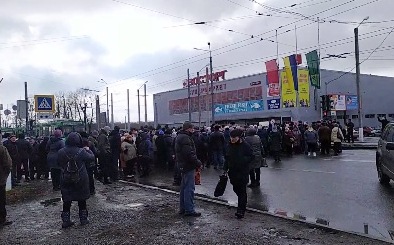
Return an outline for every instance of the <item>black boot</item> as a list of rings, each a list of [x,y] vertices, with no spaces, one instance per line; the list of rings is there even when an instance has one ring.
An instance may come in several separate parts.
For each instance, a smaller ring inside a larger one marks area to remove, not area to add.
[[[88,212],[85,208],[85,210],[80,210],[79,213],[80,220],[81,226],[83,226],[89,224],[88,216]]]
[[[62,228],[65,228],[63,229],[70,227],[74,225],[74,221],[73,223],[70,219],[70,212],[62,212],[61,214],[61,218],[63,223],[62,224]]]

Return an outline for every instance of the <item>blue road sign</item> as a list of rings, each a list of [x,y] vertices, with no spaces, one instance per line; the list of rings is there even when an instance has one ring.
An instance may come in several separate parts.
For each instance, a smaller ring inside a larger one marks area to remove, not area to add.
[[[215,114],[225,114],[232,113],[247,112],[260,111],[264,110],[264,105],[263,100],[254,100],[250,101],[247,101],[234,103],[224,104],[219,104],[215,105]]]
[[[54,95],[35,95],[35,112],[52,112],[52,114],[55,110],[55,102]]]

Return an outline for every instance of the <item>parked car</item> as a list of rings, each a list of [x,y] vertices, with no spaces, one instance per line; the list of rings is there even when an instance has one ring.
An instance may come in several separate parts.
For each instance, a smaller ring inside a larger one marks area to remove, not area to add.
[[[382,134],[381,129],[377,128],[376,128],[372,130],[372,137],[381,137],[381,132]]]
[[[373,129],[370,127],[363,127],[363,133],[364,137],[373,137]]]
[[[376,164],[378,175],[379,182],[386,185],[389,184],[390,180],[394,180],[394,123],[389,123],[385,128],[381,137],[378,143],[378,146],[376,154]]]

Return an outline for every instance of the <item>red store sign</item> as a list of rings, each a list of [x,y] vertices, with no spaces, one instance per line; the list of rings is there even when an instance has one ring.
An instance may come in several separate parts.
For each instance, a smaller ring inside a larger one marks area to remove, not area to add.
[[[197,86],[199,82],[201,84],[205,84],[210,81],[210,76],[209,74],[205,74],[207,75],[196,77],[195,77],[189,80],[190,87]],[[212,74],[212,79],[215,83],[216,82],[220,81],[220,77],[223,80],[225,80],[225,74],[227,71],[228,70],[224,70],[222,71],[216,72]],[[187,83],[187,78],[183,83],[183,87],[186,88],[187,88],[188,84]]]

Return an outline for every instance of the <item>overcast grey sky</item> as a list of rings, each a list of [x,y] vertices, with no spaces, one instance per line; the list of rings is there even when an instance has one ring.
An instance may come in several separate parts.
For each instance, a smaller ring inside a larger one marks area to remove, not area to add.
[[[387,38],[381,46],[361,66],[361,72],[394,77],[393,65],[394,57],[394,34],[388,35],[394,25],[394,0],[261,0],[257,1],[241,0],[72,0],[65,1],[55,0],[3,0],[0,9],[0,77],[5,78],[0,85],[0,102],[9,107],[24,96],[23,82],[28,81],[30,94],[53,94],[59,91],[75,90],[82,87],[101,91],[101,98],[105,99],[105,84],[96,82],[102,78],[109,83],[110,92],[114,93],[115,119],[122,120],[126,113],[126,88],[131,89],[131,120],[137,121],[136,90],[148,80],[148,118],[153,120],[152,94],[181,87],[188,67],[194,74],[209,63],[208,53],[193,48],[209,49],[207,43],[212,43],[214,70],[228,69],[227,78],[257,73],[266,71],[263,62],[276,57],[275,30],[279,33],[278,40],[281,57],[295,53],[297,44],[298,53],[304,54],[318,47],[318,31],[317,17],[321,18],[320,31],[321,57],[331,54],[351,53],[342,59],[323,59],[322,68],[347,71],[355,67],[353,30],[366,16],[370,18],[359,28],[360,38],[361,61],[365,59]],[[194,22],[209,22],[204,25],[195,25]],[[297,43],[295,32],[297,28]]]

